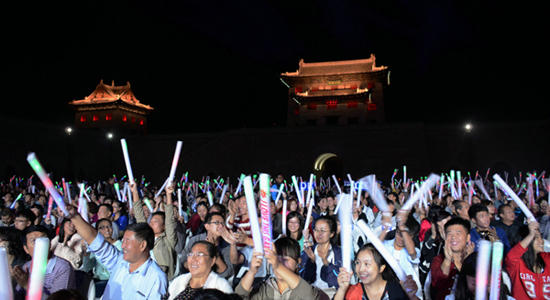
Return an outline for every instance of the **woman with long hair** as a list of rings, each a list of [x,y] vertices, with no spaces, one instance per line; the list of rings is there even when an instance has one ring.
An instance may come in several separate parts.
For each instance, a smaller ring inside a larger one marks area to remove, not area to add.
[[[124,231],[128,224],[128,218],[126,210],[126,207],[121,201],[115,200],[112,205],[113,209],[113,218],[114,222],[116,222],[118,226],[120,231]]]
[[[299,213],[295,211],[288,213],[286,220],[287,236],[299,242],[300,248],[300,254],[304,249],[304,240],[305,240],[303,232],[304,228],[304,220],[303,216]]]
[[[338,281],[339,287],[333,299],[336,300],[343,300],[382,299],[386,300],[403,299],[418,299],[415,295],[418,289],[414,280],[411,275],[407,276],[406,282],[400,283],[393,271],[386,261],[375,247],[370,243],[365,245],[358,251],[354,265],[354,270],[360,281],[356,284],[350,285],[351,278],[354,274],[348,271],[344,268],[340,268],[338,276]]]
[[[71,219],[64,218],[60,225],[59,235],[52,239],[50,249],[55,255],[69,261],[74,269],[78,269],[81,267],[85,253],[87,248],[81,236],[77,232],[74,225],[72,223]]]
[[[419,278],[422,285],[425,283],[427,276],[430,271],[431,263],[432,259],[444,252],[445,231],[444,227],[447,221],[451,219],[451,214],[443,209],[441,206],[435,206],[430,209],[426,220],[430,222],[431,226],[430,230],[426,232],[423,245],[422,244],[419,268]]]
[[[544,242],[539,231],[539,225],[537,221],[531,220],[530,224],[520,227],[514,239],[517,243],[508,253],[505,259],[505,264],[512,283],[512,296],[516,299],[544,299],[550,296],[550,283],[544,278],[550,278],[550,268],[546,268],[550,265],[550,253],[544,252]]]

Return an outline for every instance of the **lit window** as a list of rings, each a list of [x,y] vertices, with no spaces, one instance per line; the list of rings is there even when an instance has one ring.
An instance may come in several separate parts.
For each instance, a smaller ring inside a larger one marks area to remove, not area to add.
[[[126,115],[122,115],[122,119],[125,123],[127,120],[127,116]]]
[[[86,122],[86,115],[82,115],[80,118],[81,123],[82,122]]]
[[[330,100],[332,101],[326,101],[327,109],[336,109],[337,107],[338,101],[334,100]]]
[[[302,87],[295,87],[295,93],[301,93],[302,91]]]
[[[347,108],[356,108],[358,107],[358,103],[356,102],[349,102],[351,103],[347,103]]]
[[[93,121],[95,122],[99,120],[99,115],[93,115]]]
[[[370,104],[367,105],[367,110],[372,111],[376,111],[377,109],[377,105],[374,103]]]
[[[112,114],[106,114],[106,121],[108,121],[112,120]]]
[[[142,119],[139,120],[139,125],[144,125],[144,120]]]
[[[135,123],[135,117],[132,117],[131,120],[132,123]]]
[[[368,83],[367,85],[367,89],[369,89],[369,90],[373,88],[374,88],[375,84],[376,83]]]

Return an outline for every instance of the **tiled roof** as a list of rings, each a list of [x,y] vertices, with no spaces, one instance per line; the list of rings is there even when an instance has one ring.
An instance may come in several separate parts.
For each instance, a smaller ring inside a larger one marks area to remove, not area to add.
[[[69,105],[77,106],[84,105],[104,104],[107,103],[115,102],[119,100],[129,105],[135,106],[143,109],[150,110],[154,110],[151,106],[140,103],[132,92],[131,87],[129,82],[123,86],[115,86],[113,81],[112,85],[107,85],[103,83],[102,79],[94,91],[88,96],[81,100],[75,100],[69,103]]]
[[[299,68],[296,72],[288,72],[283,74],[283,75],[300,77],[301,76],[333,75],[373,72],[385,69],[387,67],[376,67],[376,58],[372,53],[369,59],[365,59],[342,61],[323,62],[307,63],[300,59]]]

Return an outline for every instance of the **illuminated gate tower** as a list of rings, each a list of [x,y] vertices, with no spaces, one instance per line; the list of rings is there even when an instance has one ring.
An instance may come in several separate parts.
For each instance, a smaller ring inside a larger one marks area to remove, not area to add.
[[[302,58],[299,63],[299,69],[295,72],[282,73],[280,79],[289,89],[288,97],[287,126],[345,125],[352,124],[383,123],[385,119],[383,96],[383,90],[389,83],[390,70],[386,66],[377,67],[375,62],[376,58],[372,53],[369,59],[310,63],[305,63]]]
[[[137,100],[130,87],[129,81],[125,86],[114,86],[114,80],[110,86],[105,84],[102,79],[93,92],[82,100],[76,100],[69,102],[69,106],[76,110],[74,126],[77,128],[94,129],[102,129],[116,131],[126,133],[147,133],[147,120],[146,116],[154,109],[148,105],[144,105]]]

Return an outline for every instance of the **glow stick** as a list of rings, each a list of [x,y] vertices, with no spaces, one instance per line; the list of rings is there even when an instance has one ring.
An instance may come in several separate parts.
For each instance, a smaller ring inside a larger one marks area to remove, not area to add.
[[[385,199],[385,198],[378,187],[377,187],[375,175],[369,175],[365,177],[364,177],[360,180],[366,188],[370,195],[373,200],[380,211],[387,212],[389,211],[388,205]]]
[[[88,223],[89,223],[88,210],[87,206],[87,202],[85,198],[83,197],[79,197],[79,211],[83,219]]]
[[[481,180],[476,180],[475,183],[482,192],[486,198],[487,200],[491,200],[491,198],[488,194]]]
[[[408,187],[407,182],[407,177],[406,166],[403,166],[403,170],[404,174],[403,179],[403,184],[405,191]]]
[[[335,201],[337,198],[337,204],[335,208],[334,213],[335,215],[338,214],[339,208],[341,204],[342,201],[341,196],[344,194],[339,194],[335,197]]]
[[[144,202],[150,211],[152,215],[153,211],[154,212],[150,202],[149,199],[145,198],[144,197]]]
[[[384,258],[389,265],[394,271],[398,277],[404,283],[406,279],[406,274],[399,264],[393,256],[385,247],[382,242],[372,231],[365,222],[364,220],[359,220],[356,225],[361,229],[368,239],[374,246],[378,251]]]
[[[53,207],[53,201],[54,201],[52,196],[50,195],[49,194],[48,207],[46,218],[48,218],[46,219],[50,218],[52,209]]]
[[[500,298],[501,273],[502,269],[502,265],[503,253],[504,247],[502,242],[498,241],[493,243],[492,260],[492,266],[491,270],[492,274],[491,276],[490,295],[490,300],[499,300]]]
[[[243,175],[242,173],[241,176],[239,180],[239,181],[235,194],[234,194],[235,196],[240,192],[242,184],[243,184],[243,180],[245,177],[244,173]]]
[[[472,202],[473,193],[474,189],[471,183],[471,181],[469,181],[468,184],[469,189],[468,192],[469,205],[471,206]]]
[[[484,182],[485,181],[486,182],[490,172],[490,168],[488,168],[485,178]],[[520,181],[521,179],[521,171],[520,173]]]
[[[182,201],[181,188],[179,188],[178,191],[178,210],[179,216],[182,216],[183,214],[182,205]]]
[[[339,184],[337,179],[335,175],[332,175],[332,177],[334,181],[335,185],[337,188],[340,194],[342,193],[342,191]]]
[[[29,286],[27,290],[27,300],[40,300],[42,297],[43,288],[46,271],[47,264],[50,245],[50,238],[42,237],[35,240],[34,251],[32,258],[32,268],[29,279]]]
[[[120,188],[118,182],[114,183],[115,190],[117,195],[117,197],[120,201],[122,198],[120,192]]]
[[[529,204],[530,206],[534,205],[534,200],[533,183],[533,176],[529,175],[526,179],[526,180],[528,184],[528,190],[527,188]]]
[[[272,225],[270,207],[270,200],[271,196],[270,189],[270,175],[262,173],[259,177],[260,197],[260,208],[262,223],[262,225],[263,249],[272,249]]]
[[[65,206],[63,199],[53,185],[50,179],[47,175],[45,171],[42,167],[35,154],[36,153],[31,153],[27,156],[27,160],[44,185],[58,206],[66,217],[70,215],[68,211]]]
[[[213,196],[211,192],[212,191],[207,191],[207,197],[209,202],[210,208],[213,204]]]
[[[394,172],[391,178],[391,182],[393,182],[394,178],[396,175],[398,171],[398,169],[394,169]]]
[[[458,194],[459,198],[462,198],[462,185],[461,172],[459,171],[456,172],[457,176],[457,182]]]
[[[223,202],[224,197],[226,193],[227,189],[229,185],[227,184],[223,187],[219,202],[219,204],[222,204]]]
[[[62,178],[62,183],[63,195],[65,199],[67,196],[67,194],[68,190],[65,182],[65,178]]]
[[[311,200],[308,206],[308,211],[305,224],[305,228],[309,228],[309,223],[311,219],[312,209],[313,211],[313,205],[314,201],[312,200]]]
[[[173,182],[179,159],[181,151],[182,145],[182,141],[178,141],[177,144],[173,160],[168,181],[171,183]]]
[[[277,196],[275,200],[275,204],[277,205],[278,203],[278,201],[282,193],[284,186],[283,184],[280,184]]]
[[[488,280],[489,268],[489,264],[491,257],[491,249],[492,245],[491,242],[482,239],[479,243],[479,247],[477,260],[476,281],[476,285],[475,300],[485,300],[487,295]]]
[[[129,180],[129,181],[133,183],[134,182],[134,178],[131,166],[129,157],[127,144],[125,139],[121,139],[120,141],[121,143],[122,149],[126,167]]]
[[[362,183],[360,180],[358,183],[357,200],[356,207],[359,208],[360,204],[362,188]]]
[[[296,176],[292,176],[292,180],[295,187],[296,192],[299,202],[303,207],[303,201],[301,193],[301,190],[297,182],[297,180]]]
[[[8,249],[1,246],[0,251],[0,274],[5,274],[0,277],[0,299],[13,300],[13,293],[12,282],[10,274],[10,269],[6,251]]]
[[[166,186],[167,184],[170,180],[170,178],[167,178],[166,180],[161,187],[157,192],[155,195],[155,198],[159,196],[162,192]]]
[[[130,188],[128,188],[127,191],[128,196],[127,200],[128,198],[129,208],[132,209],[133,207],[133,205],[132,192]],[[134,184],[136,184],[135,182]]]
[[[252,180],[250,176],[246,176],[243,181],[244,190],[246,198],[249,218],[251,226],[251,230],[253,239],[254,247],[254,251],[257,252],[264,253],[262,244],[261,233],[258,222],[257,208],[254,195],[253,189]]]
[[[439,199],[442,200],[442,195],[444,183],[444,177],[442,173],[440,179],[439,195]]]
[[[497,173],[493,177],[503,190],[508,193],[508,194],[517,204],[523,212],[528,220],[531,221],[537,221],[531,212],[523,202],[502,179]]]
[[[287,200],[285,199],[283,199],[283,203],[282,218],[282,234],[285,235],[286,235],[286,228],[287,210]]]
[[[409,211],[412,207],[420,197],[423,194],[434,186],[440,178],[440,176],[435,174],[430,174],[428,178],[424,182],[418,191],[407,200],[401,209]]]
[[[340,232],[342,255],[342,266],[350,272],[352,271],[351,267],[352,253],[353,249],[352,244],[352,226],[351,213],[352,209],[350,200],[351,200],[353,196],[349,194],[344,194],[342,200],[342,208],[345,213],[339,214],[338,217],[340,224],[341,231]],[[309,218],[309,212],[308,215]]]
[[[312,195],[313,185],[314,175],[312,174],[310,174],[310,180],[308,184],[308,191],[306,200],[305,204],[308,204],[310,200]]]

